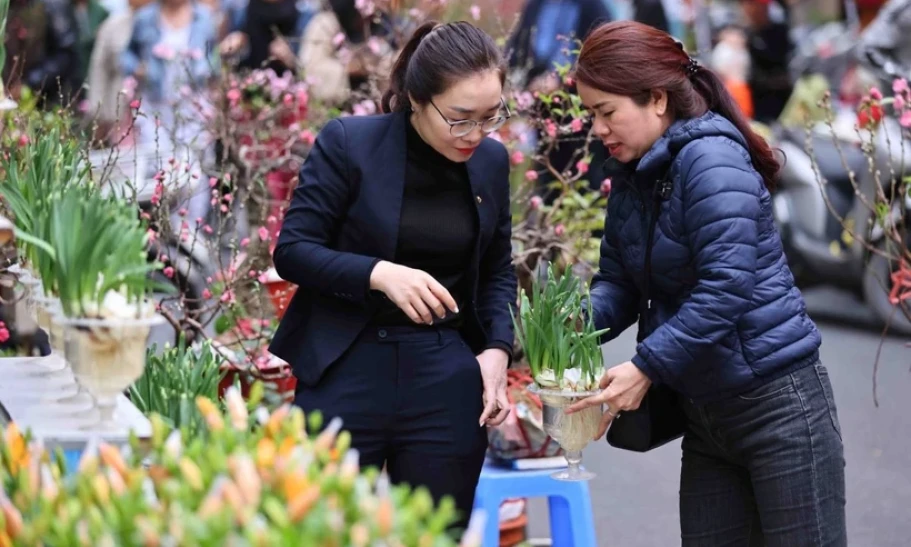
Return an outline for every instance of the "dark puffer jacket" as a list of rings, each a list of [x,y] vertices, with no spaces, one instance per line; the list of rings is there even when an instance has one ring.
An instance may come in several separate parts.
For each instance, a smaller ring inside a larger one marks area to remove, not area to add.
[[[655,383],[663,383],[695,401],[706,402],[741,393],[817,361],[821,336],[806,312],[806,306],[786,262],[780,238],[773,221],[770,196],[757,172],[752,168],[743,135],[724,117],[710,112],[700,118],[676,122],[636,165],[608,164],[607,172],[613,179],[598,272],[591,284],[591,304],[598,328],[609,327],[608,341],[638,320],[648,229],[654,210],[654,189],[660,180],[672,181],[670,192],[661,203],[652,252],[649,292],[652,302],[644,337],[631,360]]]

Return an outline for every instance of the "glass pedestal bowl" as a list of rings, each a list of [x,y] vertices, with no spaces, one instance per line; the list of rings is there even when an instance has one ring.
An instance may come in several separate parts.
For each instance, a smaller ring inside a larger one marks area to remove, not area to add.
[[[596,475],[590,471],[582,469],[582,451],[593,439],[598,430],[602,416],[602,410],[600,405],[587,408],[572,414],[565,414],[567,408],[587,397],[598,394],[601,390],[579,392],[557,389],[546,389],[531,383],[527,391],[538,396],[542,403],[543,429],[563,448],[568,467],[553,473],[551,477],[558,480],[571,481],[592,480]]]

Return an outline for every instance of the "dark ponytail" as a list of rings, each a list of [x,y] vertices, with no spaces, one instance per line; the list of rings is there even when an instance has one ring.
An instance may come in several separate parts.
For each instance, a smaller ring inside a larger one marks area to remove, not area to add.
[[[745,138],[753,167],[761,175],[768,190],[773,192],[777,185],[778,176],[781,166],[768,143],[752,129],[747,119],[724,84],[714,71],[700,66],[691,77],[695,89],[705,100],[707,104],[707,109],[713,111],[729,120]]]
[[[675,40],[667,33],[634,21],[619,21],[602,25],[590,33],[582,47],[575,71],[575,79],[604,92],[630,97],[640,105],[647,104],[653,90],[662,89],[668,93],[668,106],[677,119],[696,118],[711,110],[729,120],[744,137],[753,166],[760,175],[769,191],[774,191],[781,166],[766,141],[753,130],[722,82],[714,72],[695,63]]]
[[[470,23],[458,22],[442,24],[431,20],[419,27],[413,34],[398,56],[391,73],[389,87],[382,99],[383,112],[407,111],[411,108],[409,95],[420,104],[426,104],[435,96],[445,92],[454,81],[487,70],[497,70],[502,84],[505,80],[505,64],[502,53],[490,36]]]

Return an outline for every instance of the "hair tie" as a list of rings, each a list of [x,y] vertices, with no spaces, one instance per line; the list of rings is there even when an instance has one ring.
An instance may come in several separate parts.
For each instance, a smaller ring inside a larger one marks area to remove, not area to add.
[[[690,56],[687,63],[684,67],[687,73],[688,77],[692,77],[699,71],[701,67],[697,60]]]

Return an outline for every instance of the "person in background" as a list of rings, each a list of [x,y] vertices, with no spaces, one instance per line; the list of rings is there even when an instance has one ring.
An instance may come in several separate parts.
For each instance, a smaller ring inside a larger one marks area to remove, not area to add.
[[[634,20],[653,27],[664,32],[670,32],[670,26],[663,2],[660,0],[633,0],[634,10]]]
[[[204,5],[187,0],[162,0],[139,9],[134,18],[131,37],[120,57],[121,70],[140,100],[140,108],[136,116],[137,145],[157,147],[158,157],[168,158],[172,157],[193,163],[197,168],[200,162],[208,162],[210,154],[214,155],[213,138],[209,131],[194,99],[203,95],[196,92],[207,89],[216,75],[216,67],[210,59],[215,47],[217,32],[211,10]],[[205,217],[209,208],[208,186],[200,176],[197,187],[188,183],[187,219],[191,233],[195,233],[196,220]]]
[[[265,68],[274,70],[279,75],[289,70],[294,71],[297,65],[297,55],[290,43],[297,43],[310,16],[307,12],[301,11],[297,0],[249,0],[238,23],[239,28],[230,33],[221,43],[220,49],[222,56],[235,56],[239,58],[238,66],[247,69]]]
[[[104,21],[108,18],[109,12],[96,0],[72,0],[71,8],[78,34],[78,44],[77,49],[78,65],[75,79],[81,85],[85,82],[89,72],[90,60],[99,30]]]
[[[506,72],[501,51],[492,38],[467,22],[429,23],[417,29],[397,60],[383,104],[384,115],[335,118],[322,129],[303,167],[272,258],[279,276],[299,286],[268,349],[290,364],[298,381],[294,404],[309,413],[319,410],[327,420],[341,418],[364,467],[387,468],[393,482],[426,487],[436,501],[451,495],[461,518],[455,529],[467,525],[488,442],[486,426],[502,424],[510,410],[505,381],[514,341],[511,311],[517,297],[516,271],[512,264],[509,159],[505,146],[486,136],[501,128],[510,114],[502,95]]]
[[[387,38],[388,34],[382,22],[365,21],[353,0],[329,0],[329,8],[316,14],[305,28],[299,53],[299,65],[305,77],[312,80],[311,97],[330,105],[341,106],[350,100],[353,92],[368,84],[371,77],[377,78],[377,85],[381,92],[385,89],[395,53],[393,45]]]
[[[746,36],[737,28],[726,28],[719,33],[718,42],[712,51],[711,64],[713,69],[721,78],[727,90],[732,96],[744,115],[748,118],[754,118],[754,111],[751,91],[749,86],[750,58],[746,43]]]
[[[131,38],[135,11],[150,3],[153,0],[129,0],[129,10],[110,15],[99,27],[93,50],[90,57],[87,79],[87,115],[96,126],[96,138],[111,144],[120,140],[123,129],[130,124],[126,119],[129,109],[129,100],[123,96],[124,78],[120,64],[120,57]]]
[[[751,61],[751,71],[749,86],[752,92],[755,120],[764,123],[770,123],[777,119],[783,110],[794,89],[788,65],[793,49],[787,17],[779,21],[773,20],[770,14],[770,6],[773,0],[740,0],[740,4],[748,22],[747,43]]]
[[[563,85],[556,73],[556,66],[571,64],[576,59],[572,51],[579,48],[572,40],[583,40],[592,29],[611,20],[611,14],[603,0],[530,0],[525,6],[515,29],[508,42],[509,66],[515,75],[513,83],[518,87],[534,92],[545,94],[553,93]],[[582,159],[578,151],[586,139],[589,129],[585,127],[580,131],[562,137],[548,154],[548,160],[557,171],[561,172],[573,167],[573,162]],[[591,165],[595,167],[589,176],[590,188],[599,189],[602,178],[598,167],[603,163],[605,152],[600,143],[592,142],[588,150],[594,156]],[[539,174],[537,185],[546,203],[551,203],[558,193],[547,190],[547,186],[554,181],[554,176],[541,165],[535,167]],[[542,104],[543,116],[550,117],[548,108]],[[538,150],[543,151],[541,143]]]
[[[77,100],[81,82],[78,71],[78,52],[79,36],[69,0],[24,0],[11,3],[8,20],[7,39],[7,51],[8,57],[3,76],[12,97],[17,100],[22,84],[38,94],[40,104],[70,104]]]
[[[543,93],[550,93],[558,89],[561,84],[555,73],[556,65],[568,65],[574,61],[573,50],[578,48],[570,39],[583,40],[591,29],[611,20],[610,12],[603,0],[529,0],[523,10],[518,23],[507,44],[510,68],[524,75],[516,84],[520,87]]]

